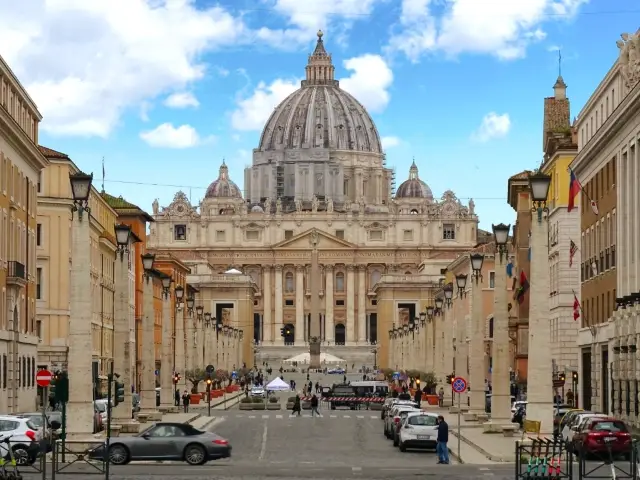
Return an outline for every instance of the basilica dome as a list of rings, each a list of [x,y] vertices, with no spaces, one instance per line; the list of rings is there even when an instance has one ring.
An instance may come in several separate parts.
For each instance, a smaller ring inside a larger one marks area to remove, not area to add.
[[[323,42],[323,33],[319,30],[317,44],[314,51],[310,56],[306,68],[306,79],[301,82],[301,88],[291,94],[275,108],[262,133],[259,147],[259,151],[268,151],[289,149],[316,148],[382,153],[380,137],[373,121],[363,106],[351,95],[340,88],[338,81],[334,79],[334,68],[330,54],[326,52]]]
[[[237,185],[229,178],[228,168],[224,161],[224,159],[219,171],[219,177],[213,182],[209,186],[206,191],[205,198],[242,198],[241,192]]]
[[[398,188],[396,192],[396,198],[424,198],[433,201],[433,195],[429,186],[419,178],[418,169],[414,160],[411,166],[408,180],[404,181]]]

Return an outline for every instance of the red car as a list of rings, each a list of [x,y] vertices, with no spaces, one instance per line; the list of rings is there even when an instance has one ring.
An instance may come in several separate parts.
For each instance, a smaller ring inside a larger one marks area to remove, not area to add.
[[[630,460],[631,456],[632,442],[632,437],[625,423],[622,421],[612,418],[594,418],[586,423],[580,431],[575,433],[572,441],[575,452],[587,455],[597,455],[601,457],[609,455],[609,451],[613,456],[624,455],[626,460]]]

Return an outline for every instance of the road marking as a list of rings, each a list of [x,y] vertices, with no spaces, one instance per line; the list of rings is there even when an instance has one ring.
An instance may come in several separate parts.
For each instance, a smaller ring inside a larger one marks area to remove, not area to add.
[[[265,422],[263,431],[261,448],[259,456],[259,461],[263,460],[266,452],[267,440],[268,430],[268,426],[267,422]]]
[[[362,416],[358,415],[357,418],[360,419],[364,419],[364,416]]]
[[[249,418],[254,419],[257,417],[254,415],[250,415]]]
[[[245,416],[241,414],[239,414],[235,416],[237,417],[235,418],[241,418]]]
[[[362,468],[360,467],[352,467],[352,472],[361,472],[362,470]]]
[[[330,415],[330,418],[337,418],[337,415]]]
[[[351,418],[350,415],[343,415],[343,418]]]
[[[379,417],[377,416],[373,416],[373,415],[369,418],[373,419],[377,419]]]
[[[283,415],[276,415],[277,420],[278,419],[282,419],[283,417]]]
[[[480,467],[479,470],[482,471],[488,471],[491,470],[487,467]]]
[[[269,417],[269,415],[262,415],[263,420],[264,419],[268,419]]]
[[[305,415],[301,415],[305,418],[309,418],[312,416],[308,414],[303,414]]]

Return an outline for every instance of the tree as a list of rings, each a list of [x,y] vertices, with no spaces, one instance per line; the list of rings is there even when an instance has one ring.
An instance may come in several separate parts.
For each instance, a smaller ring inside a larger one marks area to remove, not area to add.
[[[206,373],[203,369],[199,368],[188,370],[185,373],[186,379],[192,384],[191,393],[196,395],[198,392],[198,384],[206,378]]]
[[[222,385],[224,381],[225,381],[230,378],[228,371],[221,369],[215,370],[214,379],[217,388],[221,388]]]
[[[437,386],[437,379],[434,372],[419,372],[419,378],[421,379],[423,391],[431,394],[435,393],[435,390]]]
[[[381,372],[384,376],[387,381],[392,381],[394,372],[394,370],[389,368],[384,368],[380,370],[382,371]]]

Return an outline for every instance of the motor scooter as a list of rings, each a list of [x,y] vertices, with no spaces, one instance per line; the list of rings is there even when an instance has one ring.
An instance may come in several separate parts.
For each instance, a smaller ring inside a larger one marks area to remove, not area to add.
[[[524,407],[525,406],[520,406],[516,411],[513,416],[512,418],[512,422],[515,423],[519,424],[519,425],[522,430],[524,420],[526,415],[526,411]]]
[[[7,435],[0,438],[0,462],[0,480],[24,480],[19,470],[13,450],[10,443],[10,439],[13,435]],[[6,448],[9,458],[8,464],[7,466],[6,454],[1,450],[5,450]]]

